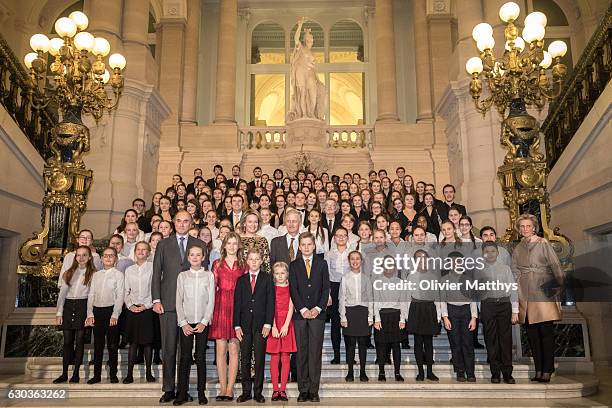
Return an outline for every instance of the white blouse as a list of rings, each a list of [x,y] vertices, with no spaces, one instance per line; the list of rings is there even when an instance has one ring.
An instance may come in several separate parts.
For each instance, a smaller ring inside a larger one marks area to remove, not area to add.
[[[359,273],[355,273],[349,270],[343,277],[340,284],[339,295],[339,312],[341,321],[347,321],[346,314],[346,307],[363,306],[368,308],[368,321],[374,321],[374,316],[372,298],[372,287],[369,277],[361,272]]]
[[[194,324],[201,323],[205,325],[209,325],[211,321],[213,313],[215,300],[215,281],[214,274],[202,268],[198,270],[191,269],[180,273],[177,279],[176,308],[178,326],[181,327],[187,324]]]
[[[66,299],[87,299],[90,291],[90,286],[86,286],[84,283],[86,269],[77,268],[74,272],[69,285],[64,281],[62,277],[59,295],[58,295],[56,316],[62,316],[64,305]]]
[[[350,267],[348,257],[353,248],[351,246],[347,246],[343,252],[340,252],[334,245],[325,255],[325,260],[327,261],[329,269],[329,278],[330,282],[339,283],[341,280],[344,274],[350,271]]]
[[[143,305],[147,310],[153,307],[151,291],[151,285],[153,269],[153,263],[148,261],[140,265],[133,265],[127,268],[125,274],[124,297],[124,302],[127,308],[129,308],[134,305]]]
[[[87,310],[87,317],[93,317],[93,307],[106,307],[113,306],[112,318],[118,318],[122,310],[124,295],[124,274],[114,267],[109,269],[103,269],[94,273],[91,283],[91,287],[88,295]]]

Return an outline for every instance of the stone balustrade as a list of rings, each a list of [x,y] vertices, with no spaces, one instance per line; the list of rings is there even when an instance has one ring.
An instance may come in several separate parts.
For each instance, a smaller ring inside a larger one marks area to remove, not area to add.
[[[283,126],[273,126],[259,127],[251,126],[249,127],[244,127],[239,129],[239,143],[241,151],[254,149],[257,150],[264,150],[284,148],[286,147],[287,134],[287,128]]]
[[[327,146],[335,148],[367,148],[368,150],[372,150],[374,145],[374,127],[370,126],[331,126],[326,129],[327,141]]]

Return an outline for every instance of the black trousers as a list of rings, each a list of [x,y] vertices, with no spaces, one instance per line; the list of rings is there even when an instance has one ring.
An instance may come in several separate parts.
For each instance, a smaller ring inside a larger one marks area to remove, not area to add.
[[[414,334],[414,352],[415,358],[418,368],[419,373],[423,375],[423,365],[426,364],[427,365],[428,373],[432,372],[433,358],[433,335],[424,335]]]
[[[105,343],[108,350],[109,373],[112,377],[117,375],[118,355],[119,329],[119,325],[110,326],[110,321],[113,310],[113,306],[103,307],[97,307],[93,306],[94,322],[93,332],[94,340],[94,377],[101,376],[103,360],[103,355]]]
[[[206,388],[206,345],[208,337],[209,326],[206,326],[202,333],[195,333],[186,337],[182,331],[179,336],[180,350],[178,371],[177,400],[182,401],[186,401],[189,387],[193,345],[195,338],[195,361],[197,368],[197,384],[198,396],[204,396],[204,392]],[[191,324],[192,329],[196,327],[196,324]],[[164,357],[164,366],[165,364],[165,355]]]
[[[242,394],[251,396],[252,391],[255,396],[262,396],[263,387],[267,338],[262,337],[261,330],[252,329],[250,330],[243,330],[243,338],[240,344],[240,362],[242,386]],[[254,379],[251,379],[252,354],[254,353]]]
[[[367,348],[368,336],[349,336],[345,335],[344,338],[346,353],[346,360],[348,365],[351,371],[352,371],[355,354],[355,349],[358,344],[359,359],[360,369],[360,374],[365,374],[365,370],[367,355]]]
[[[549,321],[533,324],[529,324],[527,315],[526,320],[526,329],[534,363],[536,372],[549,373],[554,373],[554,353],[555,349],[554,338],[554,326],[553,321]]]
[[[384,367],[390,350],[392,353],[395,374],[400,374],[401,352],[400,343],[398,340],[397,342],[387,343],[376,342],[377,359],[379,363],[379,371],[384,373]]]
[[[493,377],[499,377],[500,373],[505,377],[511,376],[513,370],[512,359],[512,328],[511,319],[512,315],[511,304],[509,301],[502,302],[488,301],[483,301],[481,304],[481,311],[480,316],[484,327],[485,341],[490,368],[491,373]]]
[[[321,319],[299,319],[294,321],[294,326],[296,338],[297,352],[297,371],[298,389],[300,393],[318,393],[320,384],[322,361],[322,352],[325,321]]]
[[[452,357],[452,361],[457,373],[464,373],[469,377],[473,377],[475,370],[473,334],[468,327],[471,317],[470,306],[469,304],[458,306],[447,303],[448,311],[448,317],[451,322],[452,328],[448,333],[449,342],[451,347]]]
[[[334,353],[334,357],[339,357],[340,352],[341,336],[341,325],[339,311],[339,292],[340,282],[330,282],[330,291],[332,302],[331,306],[328,308],[329,314],[331,321],[331,337],[332,345]]]

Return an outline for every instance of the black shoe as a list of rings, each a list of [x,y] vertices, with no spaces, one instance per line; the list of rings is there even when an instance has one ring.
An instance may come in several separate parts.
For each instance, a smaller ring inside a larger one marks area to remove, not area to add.
[[[364,371],[364,373],[360,374],[360,378],[359,376],[360,382],[368,382],[369,380],[368,376],[367,376]]]
[[[456,376],[456,380],[459,382],[465,382],[466,380],[464,372],[457,372]]]
[[[314,394],[310,394],[309,399],[311,402],[315,402],[316,403],[320,402],[320,398],[318,394],[319,393],[312,393]]]
[[[87,384],[91,385],[93,384],[100,383],[101,381],[101,377],[99,376],[95,376],[91,378],[87,381]]]
[[[215,401],[220,402],[225,401],[225,397],[220,395],[218,395],[215,397]]]
[[[146,375],[146,382],[151,383],[156,382],[156,379],[152,374],[148,373]]]
[[[61,375],[55,379],[53,381],[54,384],[59,384],[64,383],[69,380],[67,374],[63,374]]]
[[[251,395],[241,394],[236,400],[237,403],[242,403],[248,401],[252,399]]]
[[[208,404],[208,400],[206,396],[204,395],[200,396],[199,396],[198,400],[198,404],[201,405],[206,405]]]
[[[171,391],[167,391],[160,397],[159,402],[162,403],[167,403],[173,401],[175,398],[175,393]]]
[[[193,397],[188,393],[186,395],[186,400],[187,402],[191,402],[193,401]]]
[[[386,380],[386,378],[385,373],[379,373],[378,377],[378,381],[381,382],[385,382]]]
[[[133,376],[129,375],[131,376],[127,376],[122,380],[123,384],[130,384],[134,382]]]
[[[475,376],[471,375],[473,376],[468,376],[467,379],[468,382],[475,383],[476,381],[476,380]]]
[[[424,381],[424,377],[425,378],[423,373],[418,373],[416,377],[416,381],[419,382],[420,382]]]
[[[505,376],[503,380],[505,384],[515,384],[516,382],[514,378],[510,375],[509,376]]]
[[[92,360],[91,359],[88,363],[89,366],[94,365],[94,361]]]
[[[115,383],[119,383],[119,379],[118,379],[117,375],[110,375],[109,377],[110,383],[117,384]]]
[[[297,397],[297,402],[305,402],[309,401],[309,397],[308,393],[304,392],[300,392],[298,398]]]
[[[396,373],[395,376],[395,380],[398,382],[404,382],[404,378],[400,375],[402,374]]]
[[[477,342],[473,344],[475,350],[476,349],[484,349],[485,347],[485,346],[478,342]]]
[[[341,364],[340,363],[340,358],[338,357],[334,357],[330,362],[330,364],[335,365]]]
[[[350,373],[346,375],[345,380],[347,382],[354,382],[354,377],[353,373]]]
[[[279,400],[284,402],[288,401],[288,398],[285,391],[281,391],[280,394]]]
[[[233,399],[233,396],[223,396],[223,401],[229,402],[233,401],[234,397]]]
[[[490,381],[491,381],[491,383],[495,384],[499,384],[501,381],[500,377],[494,376],[496,377],[492,377]]]
[[[175,399],[173,402],[174,407],[175,406],[179,406],[184,404],[188,401],[184,400]]]
[[[439,379],[436,375],[432,373],[428,373],[427,378],[428,380],[436,382],[440,380]]]
[[[271,401],[275,402],[280,400],[280,392],[278,391],[274,391],[272,397],[271,396]]]
[[[265,397],[262,396],[264,395],[258,395],[254,397],[255,402],[260,403],[265,403]]]
[[[74,373],[72,377],[70,378],[69,383],[79,383],[80,379],[78,373]]]

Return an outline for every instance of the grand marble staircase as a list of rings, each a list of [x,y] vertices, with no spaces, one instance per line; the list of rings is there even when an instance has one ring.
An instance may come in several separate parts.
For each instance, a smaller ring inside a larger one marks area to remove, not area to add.
[[[556,406],[559,399],[574,401],[597,392],[598,379],[591,375],[571,375],[557,374],[549,384],[535,384],[528,381],[534,370],[529,361],[515,362],[513,375],[518,382],[513,385],[489,383],[490,374],[485,350],[476,350],[476,383],[459,383],[455,381],[447,338],[444,333],[434,339],[434,371],[439,378],[440,382],[415,382],[416,368],[412,349],[402,351],[401,371],[406,381],[402,383],[395,382],[392,375],[393,369],[387,365],[387,382],[377,382],[378,366],[374,365],[375,349],[368,350],[367,371],[370,381],[366,383],[357,382],[347,383],[343,380],[347,369],[346,364],[335,365],[329,364],[334,354],[327,332],[323,352],[323,365],[320,395],[325,406],[349,405],[353,406],[389,404],[394,405],[393,401],[401,398],[405,406],[449,406],[458,407],[456,401],[470,401],[470,406],[490,406],[489,401],[496,400],[509,406]],[[144,365],[137,365],[134,372],[135,382],[129,385],[109,383],[105,371],[102,384],[87,385],[86,381],[92,374],[92,366],[85,364],[81,369],[81,384],[52,385],[52,379],[61,374],[61,362],[59,358],[30,358],[27,363],[26,374],[22,376],[0,377],[0,390],[16,389],[27,390],[66,389],[70,402],[32,400],[10,401],[0,399],[0,407],[5,402],[21,406],[50,406],[55,404],[73,406],[96,406],[123,405],[132,407],[156,405],[161,391],[161,366],[154,365],[154,375],[158,378],[156,383],[145,383],[144,378]],[[207,352],[208,395],[214,397],[217,392],[217,379],[216,368],[212,363],[214,356],[214,349],[211,342]],[[121,350],[119,357],[119,378],[123,378],[127,363],[127,350]],[[290,383],[288,387],[289,405],[296,405],[297,388],[295,383]],[[265,397],[271,395],[272,387],[269,381],[269,374],[266,369]],[[93,350],[89,345],[86,350],[84,362],[92,359]],[[192,385],[196,379],[196,369],[193,365],[191,373]],[[240,385],[236,385],[236,396],[240,391]],[[344,363],[344,348],[342,347],[342,362]],[[196,390],[192,389],[192,395],[197,395]],[[6,393],[2,391],[0,395],[4,397]]]

